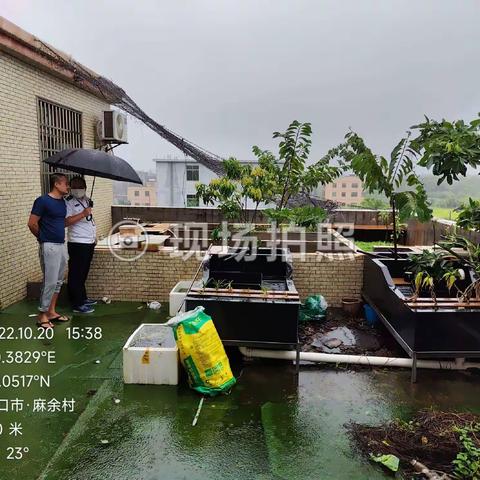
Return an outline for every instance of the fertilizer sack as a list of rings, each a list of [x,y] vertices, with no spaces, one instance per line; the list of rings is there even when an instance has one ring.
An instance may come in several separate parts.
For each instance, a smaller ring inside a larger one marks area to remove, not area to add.
[[[180,360],[187,373],[190,387],[202,394],[213,396],[230,390],[236,381],[232,373],[227,355],[211,317],[204,313],[204,307],[199,306],[192,310],[173,317],[167,322],[173,329],[175,339],[179,350]]]

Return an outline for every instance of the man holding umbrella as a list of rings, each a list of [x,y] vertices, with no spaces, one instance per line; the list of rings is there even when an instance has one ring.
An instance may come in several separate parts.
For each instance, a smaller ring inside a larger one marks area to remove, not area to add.
[[[70,179],[70,194],[66,199],[66,215],[65,224],[68,228],[68,253],[69,257],[68,266],[68,290],[72,308],[75,313],[79,313],[86,314],[94,312],[93,306],[98,302],[87,297],[85,284],[87,279],[93,255],[96,242],[96,226],[91,212],[92,202],[86,195],[86,184],[85,179],[79,176]]]
[[[90,313],[94,311],[92,305],[96,303],[88,298],[85,289],[85,284],[93,254],[96,240],[96,228],[91,213],[92,202],[86,195],[86,184],[82,177],[77,177],[71,180],[71,195],[66,201],[67,208],[65,221],[65,225],[69,228],[68,249],[70,257],[68,282],[70,296],[75,313]],[[106,151],[94,149],[75,148],[60,151],[43,161],[54,169],[59,168],[82,175],[94,176],[90,197],[92,197],[96,177],[142,184],[141,180],[133,168],[124,160]]]

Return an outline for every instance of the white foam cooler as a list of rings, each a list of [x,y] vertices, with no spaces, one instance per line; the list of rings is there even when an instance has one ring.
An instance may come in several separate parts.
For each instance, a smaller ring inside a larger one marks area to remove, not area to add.
[[[176,316],[182,303],[186,296],[188,290],[192,284],[192,280],[184,280],[178,282],[171,291],[169,295],[169,313],[171,317]],[[201,286],[201,281],[197,281],[192,285],[197,288]],[[185,310],[185,305],[183,305],[181,311],[184,312]]]
[[[178,385],[179,369],[178,349],[173,334],[172,328],[161,324],[141,324],[133,333],[129,338],[123,348],[123,366],[124,382],[128,384],[145,384],[168,385]]]

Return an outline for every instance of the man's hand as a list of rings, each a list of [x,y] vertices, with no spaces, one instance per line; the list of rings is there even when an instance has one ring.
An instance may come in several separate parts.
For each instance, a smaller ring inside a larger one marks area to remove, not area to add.
[[[92,208],[88,207],[81,212],[75,215],[70,216],[65,218],[65,226],[68,227],[78,222],[92,213]]]
[[[39,234],[39,224],[40,216],[35,215],[31,213],[28,222],[28,227],[33,235],[38,238]]]

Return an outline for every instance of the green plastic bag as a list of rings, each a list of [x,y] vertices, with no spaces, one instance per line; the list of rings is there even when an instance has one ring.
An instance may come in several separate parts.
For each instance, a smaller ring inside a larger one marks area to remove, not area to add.
[[[302,322],[310,321],[315,320],[321,320],[325,318],[326,312],[328,305],[325,299],[322,295],[314,295],[307,297],[304,303],[300,308],[299,319]]]
[[[396,456],[392,454],[386,454],[382,455],[371,455],[371,459],[376,462],[381,464],[390,470],[394,472],[397,472],[399,467],[399,458]]]

